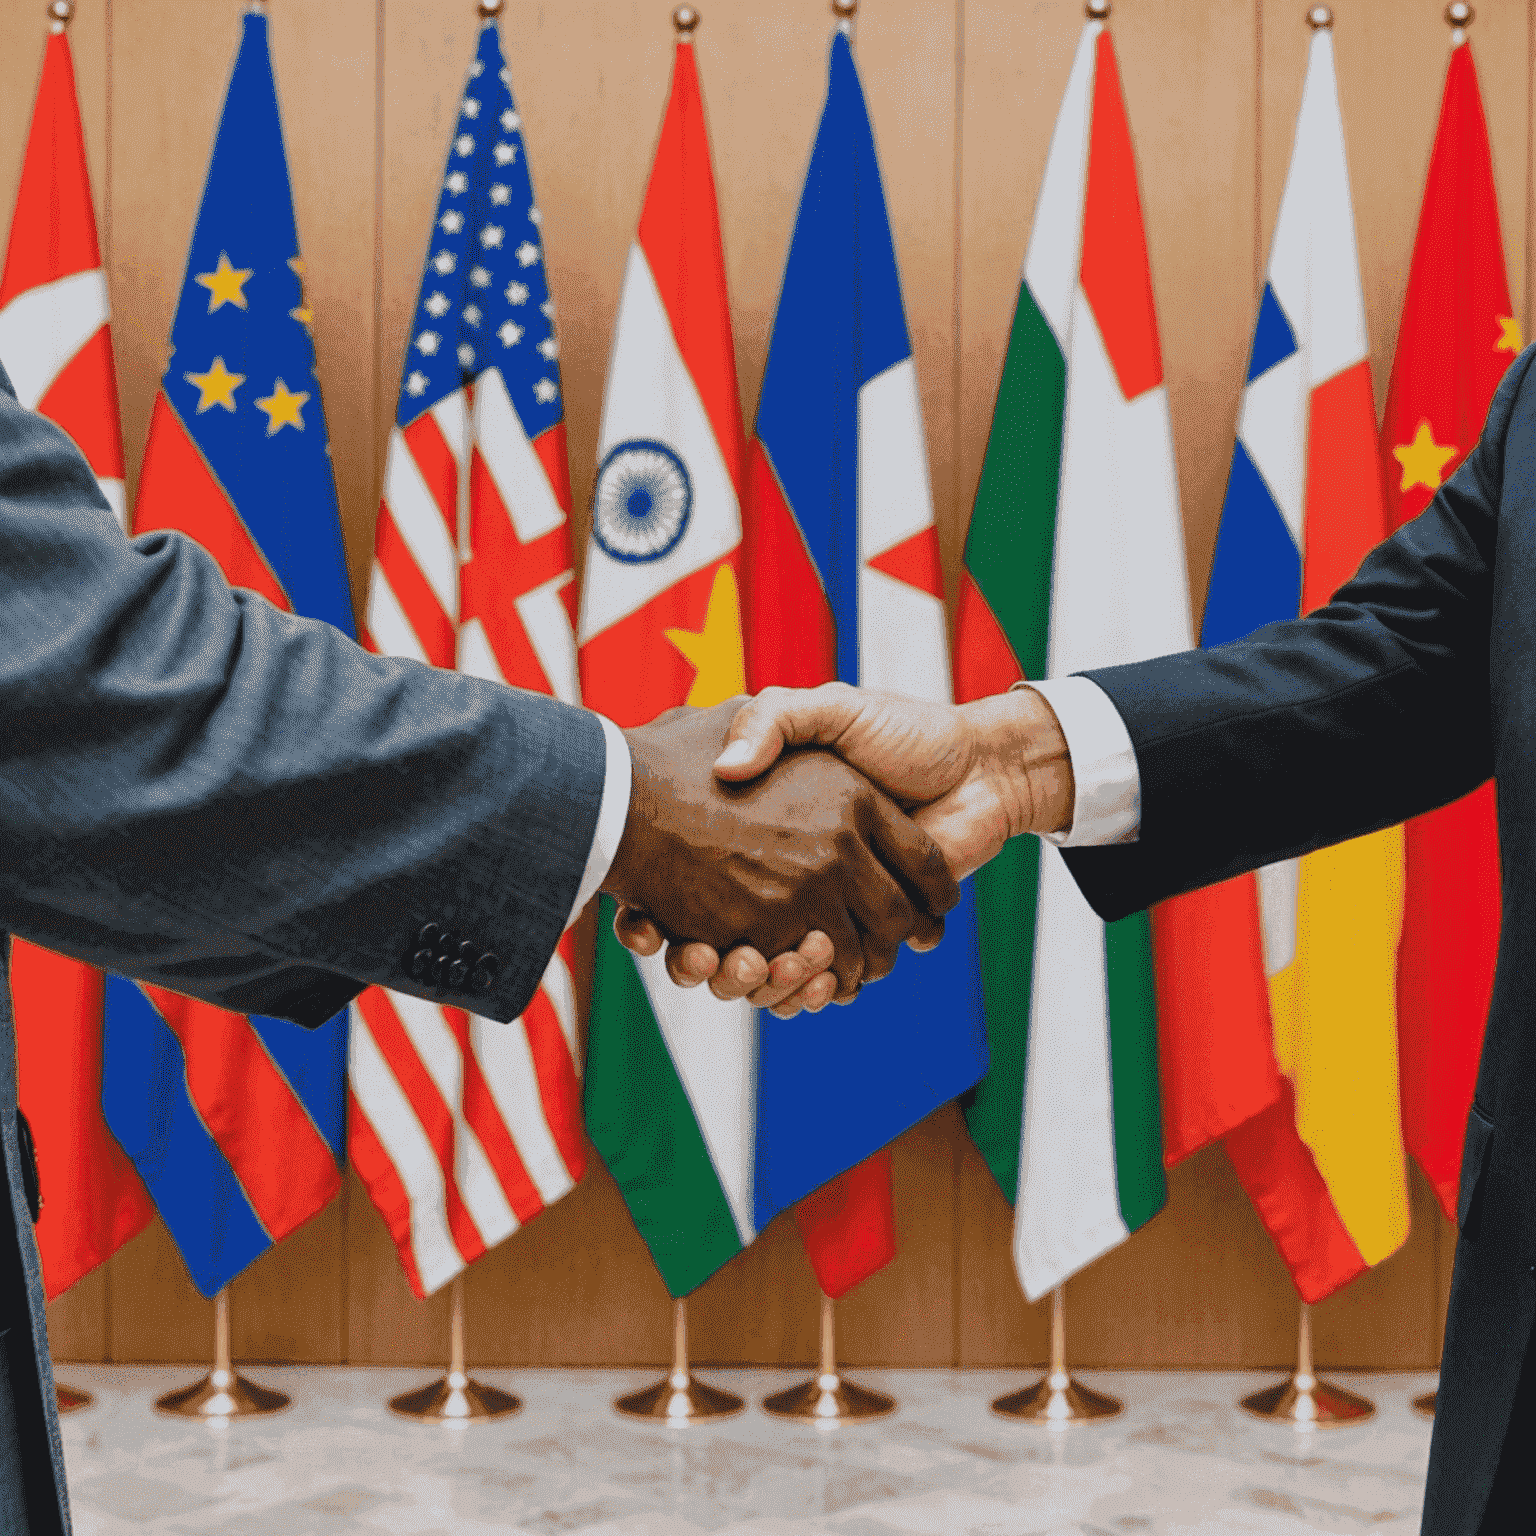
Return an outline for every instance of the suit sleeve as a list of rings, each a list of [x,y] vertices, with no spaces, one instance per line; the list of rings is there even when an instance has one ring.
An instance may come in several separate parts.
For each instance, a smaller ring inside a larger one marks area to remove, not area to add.
[[[1494,571],[1511,422],[1530,413],[1526,384],[1535,349],[1528,349],[1511,367],[1495,396],[1480,442],[1424,511],[1368,555],[1356,576],[1323,608],[1297,621],[1267,626],[1242,641],[1086,674],[1105,691],[1124,720],[1134,746],[1140,779],[1141,823],[1136,843],[1064,850],[1065,860],[1096,913],[1111,921],[1169,896],[1405,820],[1466,794],[1494,772],[1489,655]]]
[[[52,949],[234,1009],[320,1023],[372,982],[511,1020],[525,1007],[565,926],[592,843],[604,782],[605,742],[597,717],[546,698],[402,660],[371,656],[328,624],[296,618],[228,583],[200,547],[173,532],[127,539],[115,524],[83,460],[57,428],[20,408],[0,371],[0,926]],[[428,923],[467,946],[468,974],[411,974]]]

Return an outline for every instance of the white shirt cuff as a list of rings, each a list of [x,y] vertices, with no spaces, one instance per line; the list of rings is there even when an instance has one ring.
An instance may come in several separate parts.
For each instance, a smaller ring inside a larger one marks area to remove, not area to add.
[[[626,827],[631,794],[631,757],[625,738],[617,726],[607,718],[599,715],[605,738],[605,779],[594,836],[577,894],[566,924],[567,928],[574,923],[604,880],[616,855]]]
[[[1015,685],[1034,688],[1046,701],[1056,715],[1067,744],[1075,785],[1074,821],[1067,830],[1044,835],[1046,840],[1060,847],[1087,847],[1134,841],[1140,828],[1140,771],[1126,726],[1106,693],[1087,677],[1071,676]]]

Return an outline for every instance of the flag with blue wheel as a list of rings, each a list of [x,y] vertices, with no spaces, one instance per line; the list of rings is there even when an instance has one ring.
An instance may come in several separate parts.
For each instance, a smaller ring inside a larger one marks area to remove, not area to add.
[[[279,607],[354,632],[327,432],[321,406],[296,227],[264,15],[248,14],[214,149],[171,336],[171,355],[154,406],[133,521],[134,533],[175,528],[205,546],[234,586],[250,589]],[[237,1014],[115,976],[106,983],[102,1103],[108,1125],[139,1171],[198,1288],[210,1297],[274,1244],[319,1212],[340,1189],[345,1143],[347,1013],[310,1032],[279,1020]]]
[[[812,686],[836,679],[929,700],[953,699],[940,563],[914,357],[872,131],[848,36],[840,29],[832,41],[828,90],[791,242],[749,456],[744,596],[749,686]],[[987,1065],[973,895],[968,883],[939,948],[924,955],[903,948],[893,973],[837,1013],[833,1028],[817,1017],[761,1018],[754,1193],[758,1226],[868,1158],[935,1109],[973,1086]]]

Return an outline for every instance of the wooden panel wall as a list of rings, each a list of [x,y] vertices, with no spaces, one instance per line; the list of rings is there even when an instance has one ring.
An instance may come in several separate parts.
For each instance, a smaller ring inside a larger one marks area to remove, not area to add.
[[[1076,0],[864,0],[857,45],[887,185],[916,352],[947,571],[952,589],[1049,138],[1083,15]],[[472,0],[272,0],[274,49],[354,592],[363,595],[385,440],[438,180],[476,28]],[[1256,295],[1291,144],[1308,42],[1301,0],[1120,0],[1113,24],[1139,163],[1197,607],[1209,572]],[[512,0],[503,31],[533,159],[557,303],[575,500],[587,503],[614,307],[670,74],[666,0]],[[131,491],[243,6],[238,0],[81,0],[72,36],[109,269]],[[1295,1303],[1282,1269],[1219,1150],[1174,1170],[1168,1211],[1068,1287],[1073,1357],[1098,1365],[1279,1365],[1292,1349]],[[896,1145],[900,1258],[839,1308],[842,1353],[852,1363],[1003,1365],[1040,1359],[1045,1317],[1022,1303],[1009,1262],[1009,1211],[949,1109]],[[712,0],[697,43],[714,143],[745,410],[752,412],[796,200],[821,101],[830,21],[822,0]],[[598,1166],[574,1194],[473,1269],[468,1285],[470,1354],[483,1363],[641,1364],[663,1360],[669,1341],[667,1301],[609,1179]],[[1378,398],[1384,391],[1448,45],[1439,0],[1337,0],[1337,50]],[[235,1351],[250,1358],[428,1363],[444,1357],[446,1304],[412,1302],[381,1223],[353,1179],[334,1206],[234,1286]],[[211,1318],[158,1224],[52,1308],[59,1358],[192,1361],[207,1357]],[[1318,1312],[1319,1357],[1337,1367],[1429,1366],[1435,1362],[1454,1237],[1415,1175],[1413,1236],[1403,1251]],[[692,1310],[696,1354],[716,1361],[808,1361],[815,1345],[816,1289],[794,1234],[782,1221],[698,1294]],[[1485,0],[1473,33],[1493,143],[1512,289],[1529,314],[1526,244],[1531,213],[1533,0]],[[43,38],[42,0],[0,7],[0,207],[11,208]]]

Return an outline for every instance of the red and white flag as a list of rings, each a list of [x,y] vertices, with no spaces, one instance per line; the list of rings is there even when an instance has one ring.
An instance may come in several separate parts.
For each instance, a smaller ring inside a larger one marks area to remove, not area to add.
[[[391,433],[366,617],[369,647],[578,702],[569,482],[553,313],[526,153],[496,24],[485,22],[451,146],[404,368],[396,425]],[[414,1292],[427,1296],[574,1186],[584,1171],[570,934],[565,935],[525,1015],[509,1026],[403,994],[371,987],[352,1005],[350,1157],[391,1231]]]
[[[105,273],[102,268],[70,47],[58,24],[47,45],[0,289],[0,356],[21,402],[63,427],[83,452],[120,524],[124,521],[124,466]],[[20,1101],[34,1134],[45,1199],[38,1235],[48,1296],[56,1297],[146,1226],[155,1209],[133,1166],[107,1128],[101,1106],[102,977],[95,969],[15,939],[11,956],[11,984],[15,1013]]]

